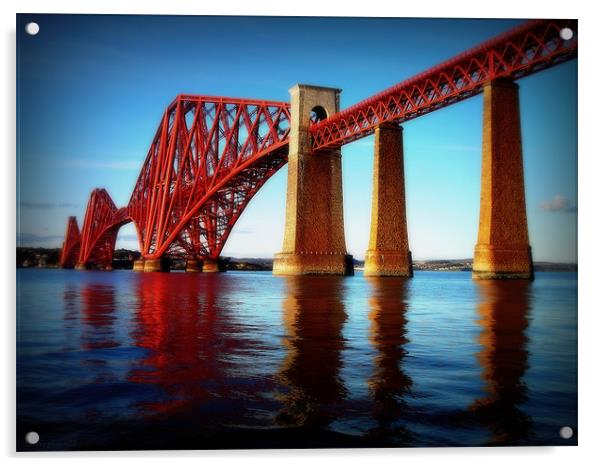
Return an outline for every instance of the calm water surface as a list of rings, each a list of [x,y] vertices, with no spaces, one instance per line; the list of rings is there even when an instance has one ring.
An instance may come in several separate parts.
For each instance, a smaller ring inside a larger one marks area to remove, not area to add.
[[[559,438],[559,428],[568,425],[577,433],[577,275],[572,273],[538,273],[534,282],[473,282],[468,272],[417,272],[412,280],[353,277],[273,277],[270,273],[230,272],[224,274],[138,273],[128,271],[96,272],[20,269],[18,277],[17,434],[19,450],[199,448],[526,445],[574,445],[578,440]],[[22,439],[31,429],[40,433],[40,443],[29,447]]]

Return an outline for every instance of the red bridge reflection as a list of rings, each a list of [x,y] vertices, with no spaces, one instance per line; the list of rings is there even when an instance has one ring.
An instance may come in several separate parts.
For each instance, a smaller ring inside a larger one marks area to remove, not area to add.
[[[136,287],[138,304],[135,319],[135,329],[132,335],[137,346],[149,350],[149,356],[141,361],[141,367],[131,372],[129,378],[130,382],[153,384],[162,388],[166,395],[163,400],[150,402],[143,407],[154,413],[184,410],[192,404],[196,404],[215,396],[225,396],[229,387],[222,385],[224,365],[220,360],[222,353],[227,353],[237,342],[227,337],[232,333],[228,326],[228,309],[220,307],[219,293],[228,293],[228,281],[217,282],[221,277],[213,275],[203,276],[203,280],[179,280],[157,274],[147,274],[137,277]]]

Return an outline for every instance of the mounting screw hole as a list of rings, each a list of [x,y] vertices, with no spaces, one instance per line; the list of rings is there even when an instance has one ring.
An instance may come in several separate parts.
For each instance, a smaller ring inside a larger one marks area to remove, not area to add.
[[[561,428],[559,433],[562,439],[568,439],[572,438],[573,434],[573,430],[572,428],[568,426],[565,426]]]
[[[40,437],[38,433],[34,431],[33,431],[26,433],[25,438],[26,442],[31,445],[34,445],[38,443],[40,439]]]
[[[572,29],[568,28],[562,28],[559,33],[562,40],[571,40],[573,37],[573,33]]]
[[[40,28],[38,24],[34,22],[31,22],[26,24],[25,29],[26,33],[30,35],[35,35],[39,33]]]

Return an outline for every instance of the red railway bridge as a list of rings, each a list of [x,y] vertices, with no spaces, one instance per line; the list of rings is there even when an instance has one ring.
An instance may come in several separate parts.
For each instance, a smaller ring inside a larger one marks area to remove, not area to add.
[[[375,133],[374,179],[371,233],[365,268],[366,275],[412,275],[411,260],[407,236],[401,123],[484,92],[481,210],[473,273],[476,278],[532,278],[532,263],[527,229],[517,80],[577,57],[577,20],[532,20],[342,111],[338,108],[340,90],[299,84],[291,89],[291,103],[180,94],[165,110],[127,206],[118,209],[105,189],[95,189],[90,195],[81,232],[74,216],[69,219],[60,259],[62,267],[110,269],[118,230],[129,221],[135,223],[142,259],[134,264],[136,270],[155,271],[166,270],[165,257],[186,258],[188,271],[218,271],[218,259],[232,229],[250,200],[273,174],[288,163],[287,209],[283,252],[277,255],[273,266],[275,274],[342,274],[351,272],[344,238],[342,201],[341,146]]]

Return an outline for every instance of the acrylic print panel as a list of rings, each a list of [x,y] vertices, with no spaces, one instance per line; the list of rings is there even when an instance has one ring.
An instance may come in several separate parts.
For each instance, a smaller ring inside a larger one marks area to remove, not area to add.
[[[80,450],[577,445],[576,103],[577,20],[509,20],[49,15],[17,15],[18,152],[17,343],[17,449],[21,451]]]

